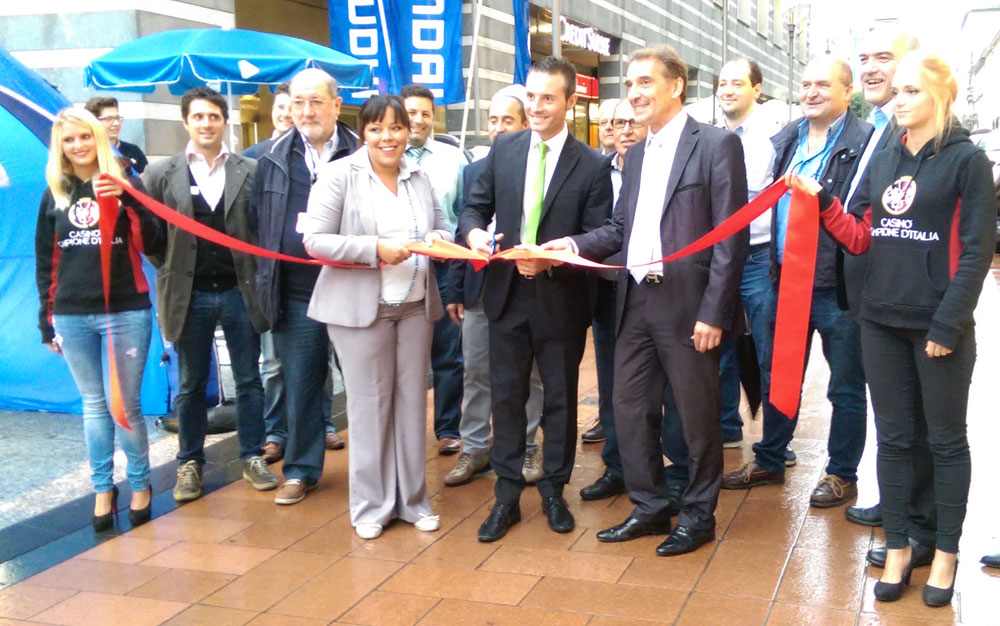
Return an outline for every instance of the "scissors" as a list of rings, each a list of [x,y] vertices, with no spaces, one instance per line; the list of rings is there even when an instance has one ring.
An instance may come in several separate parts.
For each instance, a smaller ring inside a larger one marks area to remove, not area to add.
[[[490,251],[491,255],[495,253],[497,245],[496,231],[495,233],[495,231],[491,234]]]

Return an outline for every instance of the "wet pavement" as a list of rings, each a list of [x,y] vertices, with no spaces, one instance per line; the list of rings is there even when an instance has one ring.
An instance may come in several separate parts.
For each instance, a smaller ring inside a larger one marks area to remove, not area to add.
[[[864,552],[885,542],[881,530],[854,525],[843,519],[843,508],[810,509],[808,496],[823,473],[830,407],[824,396],[828,372],[818,349],[809,364],[801,419],[792,446],[799,458],[783,485],[722,492],[717,513],[717,541],[691,554],[664,559],[653,553],[661,538],[649,537],[622,544],[600,544],[594,533],[625,518],[632,507],[626,498],[582,503],[577,492],[602,474],[598,445],[581,445],[567,499],[578,523],[574,531],[560,536],[548,530],[536,490],[528,488],[521,500],[524,521],[496,544],[479,544],[474,536],[492,503],[492,473],[461,487],[445,488],[442,481],[456,457],[438,457],[434,443],[428,444],[427,485],[443,528],[425,534],[404,523],[393,524],[373,542],[357,538],[347,517],[347,452],[328,452],[321,487],[294,507],[276,507],[272,493],[255,492],[224,462],[236,452],[218,447],[211,494],[171,511],[169,473],[161,477],[163,493],[153,500],[157,519],[137,529],[97,536],[84,527],[67,536],[62,556],[47,555],[53,567],[42,569],[44,547],[22,557],[23,567],[0,570],[0,625],[27,622],[62,624],[214,624],[293,625],[332,624],[566,624],[598,626],[671,623],[704,625],[775,624],[1000,624],[1000,572],[979,566],[981,555],[1000,551],[1000,500],[989,470],[1000,438],[996,377],[1000,369],[1000,264],[996,264],[977,309],[978,359],[970,398],[969,423],[973,478],[954,601],[947,608],[924,607],[919,594],[928,570],[918,569],[901,602],[876,604],[871,590],[881,570],[865,566]],[[596,380],[592,352],[587,350],[581,373],[580,431],[596,417]],[[869,417],[869,444],[860,469],[859,504],[876,503],[874,428]],[[760,438],[761,421],[747,421],[744,448],[725,451],[726,470],[751,458],[750,443]],[[0,530],[0,543],[13,540],[9,529]],[[83,508],[78,527],[89,523],[89,510]],[[83,451],[65,450],[84,462]]]

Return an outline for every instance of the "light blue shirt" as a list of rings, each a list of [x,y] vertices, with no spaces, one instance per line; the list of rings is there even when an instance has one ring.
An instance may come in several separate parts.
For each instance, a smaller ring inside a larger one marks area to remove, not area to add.
[[[463,153],[457,148],[429,138],[422,147],[407,147],[406,156],[427,174],[450,231],[455,232],[457,224],[457,216],[461,209],[463,172],[467,161]]]
[[[775,152],[770,137],[771,122],[766,115],[759,114],[759,109],[750,114],[744,122],[732,130],[740,139],[743,147],[748,189],[748,200],[752,200],[771,184]],[[766,244],[771,240],[771,208],[752,221],[749,228],[751,246]],[[729,130],[724,119],[718,123],[718,127]]]
[[[791,161],[785,173],[792,173],[818,180],[822,178],[834,146],[842,133],[848,112],[844,112],[828,129],[826,141],[821,149],[812,154],[807,153],[809,149],[808,142],[809,120],[803,119],[799,122],[797,146]],[[777,247],[778,263],[782,262],[787,229],[788,217],[790,206],[791,192],[787,192],[779,200],[776,206],[777,216]]]

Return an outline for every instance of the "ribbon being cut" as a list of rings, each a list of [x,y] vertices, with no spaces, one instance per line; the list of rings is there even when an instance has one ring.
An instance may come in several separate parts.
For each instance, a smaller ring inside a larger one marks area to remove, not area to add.
[[[742,230],[773,205],[791,188],[789,222],[778,299],[771,367],[770,402],[791,420],[798,412],[805,362],[805,352],[819,229],[819,213],[817,195],[796,178],[782,178],[763,191],[754,199],[708,233],[679,251],[647,265],[670,262],[705,249]],[[440,240],[429,242],[412,242],[405,245],[412,253],[443,260],[469,260],[478,271],[494,260],[540,259],[598,269],[624,269],[625,266],[601,264],[584,258],[565,250],[543,250],[535,246],[512,248],[487,257],[460,245]],[[346,268],[372,269],[372,267],[293,257],[249,244],[208,227],[160,203],[118,179],[114,178],[128,194],[167,223],[217,244],[248,254],[290,262]],[[104,240],[110,243],[117,211],[108,213],[107,227],[102,201],[102,264],[106,299],[109,291],[110,252],[104,256]],[[118,390],[109,332],[112,400],[114,417],[127,428]]]

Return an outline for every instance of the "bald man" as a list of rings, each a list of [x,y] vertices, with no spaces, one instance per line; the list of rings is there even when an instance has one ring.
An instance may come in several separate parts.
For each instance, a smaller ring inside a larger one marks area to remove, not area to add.
[[[809,338],[816,330],[820,334],[826,359],[831,371],[827,394],[833,406],[828,446],[829,460],[824,475],[811,495],[810,505],[822,508],[841,506],[857,496],[857,466],[864,450],[867,406],[858,327],[849,312],[838,305],[836,245],[825,232],[820,232],[809,321]],[[810,62],[804,70],[801,81],[800,102],[803,117],[792,122],[771,139],[775,149],[774,179],[791,172],[819,180],[830,194],[845,199],[847,182],[872,133],[872,126],[858,119],[849,109],[853,78],[849,65],[841,59],[822,57]],[[770,373],[770,352],[767,357],[767,366],[762,368],[762,395],[764,410],[763,440],[753,446],[754,459],[722,478],[722,487],[726,489],[747,489],[756,486],[785,483],[786,448],[792,439],[798,415],[784,416],[769,401]],[[790,204],[790,192],[780,200],[772,213],[771,264],[771,285],[763,308],[769,335],[767,345],[772,346],[777,304],[778,283],[783,262]]]

